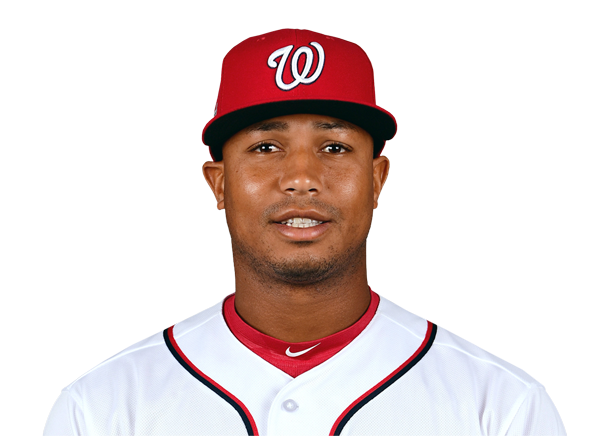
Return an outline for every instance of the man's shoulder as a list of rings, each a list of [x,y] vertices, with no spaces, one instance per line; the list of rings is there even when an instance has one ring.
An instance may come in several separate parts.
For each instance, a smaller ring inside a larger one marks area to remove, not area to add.
[[[378,396],[368,403],[354,423],[362,429],[367,429],[377,425],[386,427],[381,433],[390,434],[398,429],[396,423],[388,425],[383,417],[392,415],[400,410],[404,417],[401,425],[405,425],[408,433],[417,428],[425,434],[503,434],[512,435],[535,434],[564,434],[564,428],[557,411],[542,385],[524,371],[445,329],[409,312],[386,299],[382,298],[372,329],[365,331],[368,359],[363,359],[372,367],[376,365],[375,358],[384,359],[388,356],[394,356],[395,350],[404,349],[405,360],[377,387],[380,391]]]
[[[158,366],[172,363],[172,357],[165,343],[164,331],[160,331],[145,339],[130,346],[99,364],[76,379],[63,390],[73,393],[85,386],[95,385],[97,381],[102,380],[105,385],[108,378],[115,380],[122,376],[131,381],[131,373],[138,373],[141,367]],[[203,326],[209,327],[211,321],[223,319],[220,317],[222,303],[221,302],[173,325],[173,333],[175,337],[182,337],[194,333],[199,333]]]
[[[454,356],[454,359],[469,362],[469,370],[473,370],[475,374],[479,371],[485,370],[491,372],[500,377],[511,379],[516,383],[520,383],[527,387],[537,386],[541,386],[539,382],[523,370],[512,364],[490,353],[476,345],[442,328],[438,328],[435,345],[439,353],[447,356],[449,360]]]
[[[435,324],[435,338],[424,362],[430,365],[442,365],[468,377],[476,376],[485,377],[492,377],[511,381],[516,384],[520,384],[524,389],[536,386],[542,387],[542,385],[526,372],[512,364],[490,353],[478,346]],[[383,297],[381,300],[380,315],[412,335],[423,336],[427,325],[428,321],[408,311]]]

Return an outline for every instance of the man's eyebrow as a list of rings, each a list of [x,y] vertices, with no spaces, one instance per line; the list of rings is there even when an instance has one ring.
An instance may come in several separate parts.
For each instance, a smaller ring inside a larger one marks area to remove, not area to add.
[[[268,121],[257,123],[251,126],[246,129],[246,133],[250,133],[256,131],[286,131],[289,127],[288,123],[279,121]]]
[[[345,121],[338,120],[329,122],[321,121],[315,121],[312,126],[318,129],[331,130],[337,129],[352,130],[357,130],[353,124],[344,122]]]

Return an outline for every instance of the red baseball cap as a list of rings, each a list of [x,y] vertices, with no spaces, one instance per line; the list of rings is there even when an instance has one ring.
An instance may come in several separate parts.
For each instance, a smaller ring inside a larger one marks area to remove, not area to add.
[[[393,115],[377,105],[375,101],[374,78],[372,66],[366,53],[356,44],[337,38],[306,30],[283,29],[246,39],[230,50],[223,60],[220,87],[213,118],[207,123],[203,131],[203,142],[210,147],[211,155],[215,161],[222,160],[222,146],[231,136],[254,123],[280,116],[303,113],[332,116],[352,123],[366,130],[374,139],[374,155],[379,156],[386,141],[395,135],[397,126]]]

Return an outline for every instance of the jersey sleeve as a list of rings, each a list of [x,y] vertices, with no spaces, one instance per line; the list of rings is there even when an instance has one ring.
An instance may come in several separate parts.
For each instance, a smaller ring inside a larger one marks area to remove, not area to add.
[[[507,436],[566,436],[566,431],[557,410],[552,401],[546,392],[543,386],[537,385],[531,387],[519,408],[506,433]]]
[[[43,436],[78,436],[82,433],[77,429],[76,422],[77,421],[76,417],[80,412],[80,411],[75,402],[67,391],[62,391],[51,410],[44,429]]]

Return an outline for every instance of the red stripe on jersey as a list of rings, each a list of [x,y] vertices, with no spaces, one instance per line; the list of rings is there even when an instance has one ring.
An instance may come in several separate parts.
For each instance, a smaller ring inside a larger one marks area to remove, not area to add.
[[[335,422],[330,432],[330,436],[339,435],[350,418],[362,407],[392,384],[419,362],[424,355],[428,352],[432,345],[437,331],[437,326],[427,320],[427,329],[425,337],[418,349],[413,354],[410,358],[409,358],[388,376],[348,406]]]
[[[185,369],[206,386],[233,406],[239,413],[247,428],[249,435],[258,436],[258,430],[255,422],[247,407],[236,397],[196,367],[183,352],[175,340],[173,332],[173,326],[165,330],[164,335],[168,347],[174,356]]]
[[[225,320],[231,331],[238,340],[257,355],[294,378],[326,361],[345,347],[357,337],[372,320],[377,310],[379,303],[379,296],[370,290],[371,300],[369,306],[359,320],[349,327],[341,331],[321,339],[311,341],[294,343],[276,339],[260,332],[249,325],[238,315],[235,309],[235,293],[226,298],[223,304],[223,313]]]

